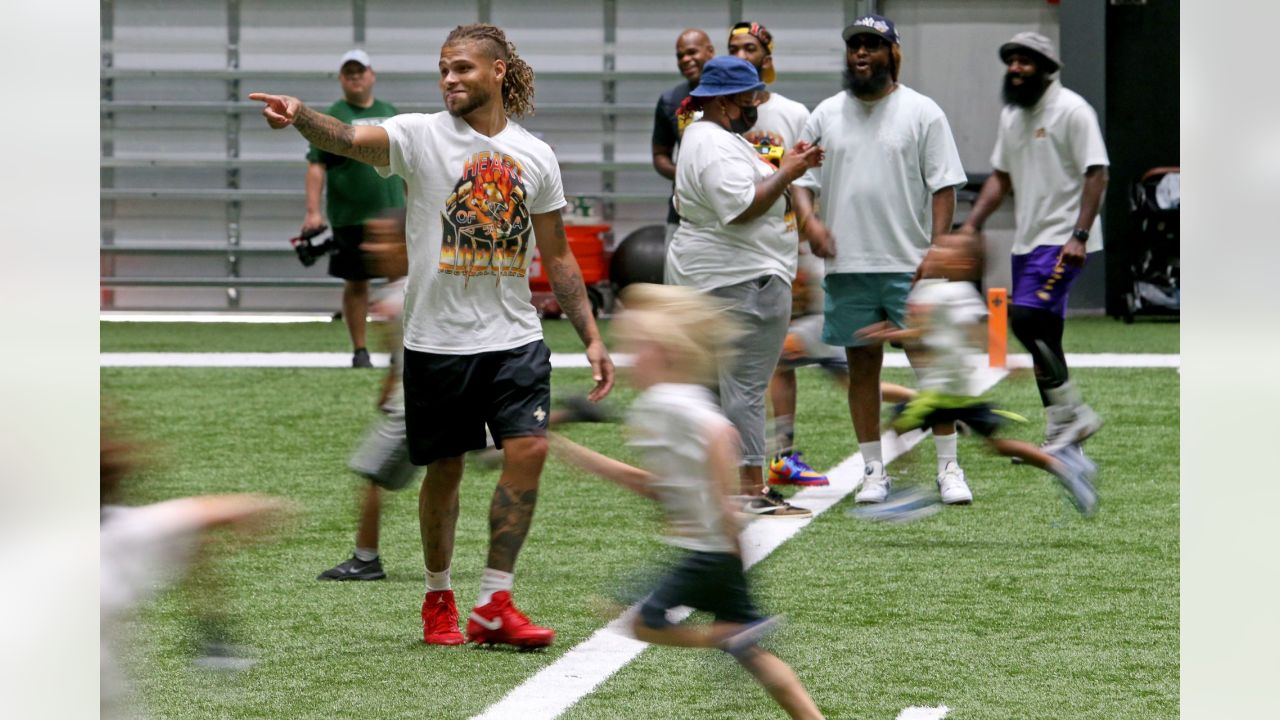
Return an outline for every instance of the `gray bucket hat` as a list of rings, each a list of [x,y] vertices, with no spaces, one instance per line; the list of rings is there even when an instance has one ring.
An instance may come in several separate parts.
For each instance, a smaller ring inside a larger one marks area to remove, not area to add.
[[[1015,35],[1012,39],[1001,46],[999,50],[999,58],[1007,64],[1009,55],[1016,51],[1029,51],[1046,61],[1046,71],[1050,73],[1058,71],[1062,66],[1053,43],[1049,38],[1041,34],[1033,32],[1022,32]]]

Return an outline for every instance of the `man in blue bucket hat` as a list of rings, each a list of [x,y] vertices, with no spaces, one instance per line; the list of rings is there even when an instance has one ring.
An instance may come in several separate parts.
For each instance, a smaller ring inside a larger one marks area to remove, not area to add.
[[[782,349],[790,317],[792,283],[796,273],[798,239],[795,232],[787,232],[788,186],[822,161],[822,148],[800,141],[784,154],[778,167],[765,160],[743,136],[755,123],[760,92],[765,87],[755,66],[739,57],[717,56],[705,64],[699,85],[681,107],[688,118],[700,110],[703,116],[685,129],[676,172],[675,205],[681,219],[667,252],[666,282],[695,288],[724,300],[726,314],[745,330],[719,374],[719,401],[741,438],[740,488],[746,512],[762,517],[810,517],[811,511],[788,504],[776,490],[765,488],[763,468],[767,456],[765,437],[765,394]]]

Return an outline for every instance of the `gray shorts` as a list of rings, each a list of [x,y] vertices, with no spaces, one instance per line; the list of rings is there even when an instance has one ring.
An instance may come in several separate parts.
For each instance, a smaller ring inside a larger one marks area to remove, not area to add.
[[[410,460],[405,421],[403,409],[375,422],[349,460],[348,467],[382,488],[389,490],[398,490],[407,486],[416,474],[417,469]]]
[[[747,466],[762,466],[766,457],[766,392],[771,378],[780,358],[791,314],[791,294],[789,283],[779,275],[768,275],[740,283],[711,290],[710,295],[727,301],[730,315],[744,332],[735,344],[733,359],[729,365],[719,370],[719,395],[721,408],[740,434],[742,445],[742,465]]]

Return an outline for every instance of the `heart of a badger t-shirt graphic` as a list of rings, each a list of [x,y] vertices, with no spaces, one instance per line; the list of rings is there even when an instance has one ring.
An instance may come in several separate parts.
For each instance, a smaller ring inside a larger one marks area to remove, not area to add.
[[[446,201],[442,216],[442,239],[439,266],[439,273],[464,276],[464,285],[473,277],[492,275],[498,283],[503,276],[525,277],[532,228],[523,176],[525,170],[519,161],[503,153],[487,151],[477,153],[464,163],[460,179]]]

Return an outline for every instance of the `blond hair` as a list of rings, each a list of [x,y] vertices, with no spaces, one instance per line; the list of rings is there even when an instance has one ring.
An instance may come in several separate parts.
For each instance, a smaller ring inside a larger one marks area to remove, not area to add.
[[[670,357],[674,365],[685,372],[690,381],[702,383],[715,382],[720,365],[727,361],[734,341],[741,333],[737,323],[727,316],[724,305],[709,296],[687,287],[638,283],[627,286],[620,296],[626,308],[614,327],[616,336],[627,342],[651,342],[660,346]]]
[[[458,26],[446,37],[445,46],[460,42],[479,41],[490,57],[504,62],[508,68],[502,83],[501,95],[506,113],[516,118],[534,114],[534,74],[532,68],[518,55],[514,44],[508,41],[503,30],[491,24],[478,23]]]

